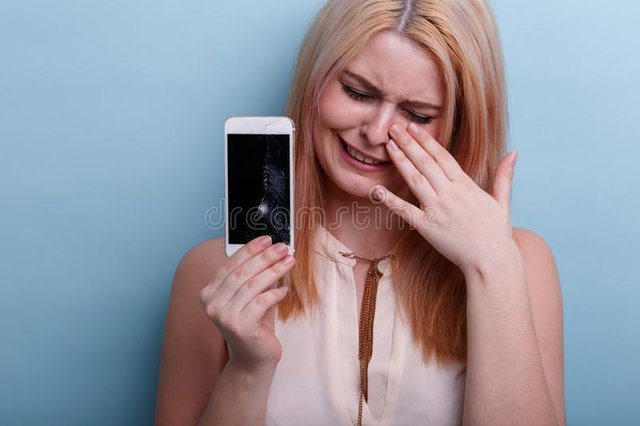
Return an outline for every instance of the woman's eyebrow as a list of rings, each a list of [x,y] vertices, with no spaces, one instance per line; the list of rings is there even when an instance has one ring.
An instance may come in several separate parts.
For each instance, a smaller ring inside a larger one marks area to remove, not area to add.
[[[382,91],[364,77],[352,71],[346,70],[343,73],[344,75],[353,79],[357,81],[367,90],[375,94],[379,95],[383,95]],[[418,109],[429,109],[438,111],[442,111],[442,107],[429,102],[425,102],[414,100],[403,100],[400,104],[407,106]]]
[[[375,85],[362,76],[351,71],[345,70],[344,75],[352,78],[356,80],[361,84],[368,90],[375,93],[376,94],[382,94],[382,91],[378,89]]]

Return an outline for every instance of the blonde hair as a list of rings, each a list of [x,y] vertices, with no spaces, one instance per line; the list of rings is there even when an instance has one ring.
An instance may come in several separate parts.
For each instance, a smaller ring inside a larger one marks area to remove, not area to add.
[[[371,36],[381,31],[393,31],[418,44],[439,66],[445,91],[445,100],[440,141],[454,157],[463,169],[480,187],[489,192],[493,184],[495,169],[506,148],[506,98],[502,57],[496,25],[488,4],[482,0],[329,0],[319,12],[302,45],[292,83],[287,113],[297,124],[296,149],[296,211],[314,212],[322,208],[320,192],[322,187],[320,166],[315,157],[312,138],[317,119],[318,100],[326,83],[337,76],[354,57],[364,48]],[[420,235],[407,229],[396,248],[393,262],[394,274],[394,287],[402,310],[409,322],[414,340],[419,347],[426,363],[433,355],[439,364],[466,361],[466,292],[464,276],[458,268],[438,252]],[[284,320],[308,312],[307,307],[317,306],[318,294],[315,286],[312,244],[317,217],[306,214],[300,216],[296,225],[296,265],[284,282],[292,288],[278,307],[279,317]]]

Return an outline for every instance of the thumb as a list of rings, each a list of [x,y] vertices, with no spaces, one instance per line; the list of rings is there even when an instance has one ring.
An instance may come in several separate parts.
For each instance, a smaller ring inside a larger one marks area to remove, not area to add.
[[[517,158],[517,151],[513,151],[502,158],[497,168],[493,188],[493,197],[504,207],[510,210],[512,182],[513,180],[515,163]]]

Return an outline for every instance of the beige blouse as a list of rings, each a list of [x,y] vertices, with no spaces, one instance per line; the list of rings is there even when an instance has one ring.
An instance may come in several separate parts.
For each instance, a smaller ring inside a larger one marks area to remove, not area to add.
[[[320,299],[319,308],[313,316],[300,317],[283,322],[276,318],[275,331],[283,347],[283,354],[275,374],[269,393],[265,426],[336,426],[357,424],[359,396],[358,323],[357,304],[353,270],[356,260],[341,256],[339,252],[353,252],[324,228],[320,228],[315,241],[316,280]],[[362,422],[364,426],[458,425],[462,423],[463,400],[466,368],[464,364],[451,364],[442,370],[434,363],[425,364],[419,351],[412,341],[410,328],[397,308],[391,280],[391,265],[388,258],[378,264],[382,276],[379,281],[374,322],[373,353],[368,369],[368,399],[363,406]]]

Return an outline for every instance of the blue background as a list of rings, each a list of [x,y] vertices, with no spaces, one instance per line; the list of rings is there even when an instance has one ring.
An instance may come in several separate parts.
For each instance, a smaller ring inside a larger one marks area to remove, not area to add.
[[[222,125],[228,115],[266,115],[282,113],[298,45],[321,0],[172,1],[124,0],[71,1],[7,0],[0,3],[0,425],[139,425],[152,423],[164,315],[174,268],[183,254],[200,241],[221,235],[219,210],[223,192]],[[509,78],[511,117],[511,148],[520,151],[514,186],[513,224],[541,233],[555,252],[563,287],[565,315],[566,400],[570,425],[640,425],[639,309],[640,243],[640,179],[637,174],[640,79],[638,3],[633,0],[606,2],[591,0],[500,0],[493,2],[501,29]]]

